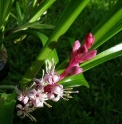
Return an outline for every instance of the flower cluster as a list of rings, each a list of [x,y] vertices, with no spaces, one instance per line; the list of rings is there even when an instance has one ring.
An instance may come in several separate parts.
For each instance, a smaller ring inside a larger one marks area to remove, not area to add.
[[[43,70],[43,74],[42,78],[38,79],[34,78],[33,80],[33,84],[29,87],[22,91],[16,87],[15,89],[18,95],[17,98],[20,102],[16,107],[18,111],[17,110],[17,115],[21,117],[22,118],[26,117],[25,116],[29,117],[32,121],[36,121],[36,119],[29,113],[32,112],[37,108],[41,108],[44,107],[44,104],[48,106],[49,107],[53,107],[47,103],[47,100],[51,100],[56,102],[60,100],[62,98],[66,100],[70,99],[68,98],[73,98],[70,95],[70,93],[78,93],[78,91],[72,91],[72,88],[63,89],[63,85],[58,84],[57,82],[59,81],[60,77],[55,70],[54,59],[52,59],[52,63],[51,67],[48,61],[46,64],[46,71],[45,75]]]
[[[83,69],[81,68],[80,68],[79,64],[80,64],[93,58],[96,56],[97,50],[94,50],[88,51],[92,46],[94,42],[95,38],[94,37],[91,33],[87,34],[84,40],[84,44],[82,46],[78,40],[76,41],[75,42],[73,46],[72,51],[70,57],[69,65],[68,66],[60,76],[60,80],[70,75],[72,75],[82,73]]]
[[[30,113],[34,111],[37,108],[41,108],[45,106],[43,105],[47,105],[49,107],[53,107],[46,102],[49,100],[51,100],[56,102],[60,100],[62,97],[64,100],[68,100],[69,98],[73,98],[69,95],[72,93],[78,93],[78,91],[72,91],[72,88],[68,88],[64,89],[63,86],[64,85],[58,84],[59,81],[68,76],[71,75],[82,73],[83,68],[80,68],[79,64],[91,59],[95,56],[97,51],[95,50],[88,51],[88,49],[90,49],[94,41],[94,38],[90,32],[85,38],[85,43],[82,45],[80,45],[80,43],[78,40],[74,43],[72,51],[70,58],[70,61],[68,66],[63,73],[59,75],[56,71],[55,68],[54,59],[52,59],[52,63],[46,62],[46,71],[45,73],[43,69],[43,74],[41,78],[40,79],[34,78],[33,81],[32,85],[23,90],[21,90],[16,87],[15,89],[18,95],[17,98],[19,102],[16,107],[17,109],[17,115],[23,118],[26,116],[30,118],[32,121],[36,121],[36,120]]]

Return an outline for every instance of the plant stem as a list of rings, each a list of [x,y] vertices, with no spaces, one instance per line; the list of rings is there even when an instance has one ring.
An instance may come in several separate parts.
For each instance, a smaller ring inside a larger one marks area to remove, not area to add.
[[[38,56],[32,65],[24,76],[20,82],[20,86],[22,89],[29,83],[30,83],[32,79],[36,74],[39,70],[42,65],[43,65],[44,61],[53,50],[57,44],[59,40],[58,40],[60,36],[62,36],[69,28],[81,12],[87,4],[90,1],[88,0],[72,0],[66,8],[62,14],[61,18],[59,20],[59,22],[58,22],[54,31],[49,39],[46,44],[40,52]]]
[[[13,89],[11,90],[15,89],[15,86],[11,85],[0,85],[0,89]]]

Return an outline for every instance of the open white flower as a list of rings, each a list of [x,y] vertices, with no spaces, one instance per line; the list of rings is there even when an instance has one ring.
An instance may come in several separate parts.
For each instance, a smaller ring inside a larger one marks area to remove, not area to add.
[[[21,117],[19,118],[24,118],[26,116],[30,118],[31,120],[36,122],[36,119],[29,113],[35,110],[34,108],[29,108],[29,104],[27,104],[23,107],[21,104],[17,104],[17,106],[16,107],[18,111],[17,110],[17,115]]]
[[[36,90],[34,89],[30,91],[28,96],[29,96],[30,99],[34,106],[35,107],[43,107],[43,104],[47,102],[44,101],[48,100],[47,94],[42,92],[44,91],[42,90]]]
[[[44,78],[45,82],[47,82],[49,84],[53,84],[59,81],[59,76],[55,70],[54,58],[53,60],[52,58],[52,63],[49,63],[49,61],[46,62],[46,70],[47,74],[45,74]]]
[[[28,95],[29,89],[27,88],[23,91],[19,90],[16,86],[15,89],[15,90],[17,93],[18,94],[17,99],[23,103],[24,104],[26,104],[27,103],[29,99]]]

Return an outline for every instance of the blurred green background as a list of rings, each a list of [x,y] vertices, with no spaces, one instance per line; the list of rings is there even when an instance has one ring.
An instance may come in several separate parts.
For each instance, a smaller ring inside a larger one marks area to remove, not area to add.
[[[88,89],[85,87],[78,87],[73,90],[79,90],[79,94],[73,94],[73,99],[68,100],[70,101],[61,100],[58,102],[53,102],[49,103],[54,107],[50,108],[46,106],[35,111],[33,114],[37,119],[37,124],[122,124],[122,65],[121,67],[122,59],[121,55],[120,57],[113,59],[85,72],[84,75],[86,79],[90,84],[90,88]],[[80,40],[82,43],[86,34],[92,31],[95,27],[105,15],[109,9],[113,7],[117,0],[91,0],[73,24],[66,33],[59,39],[60,41],[56,48],[60,59],[60,63],[70,54],[71,50],[71,46],[68,38],[74,38],[74,40]],[[40,51],[40,49],[42,46],[41,42],[36,38],[32,36],[29,36],[21,42],[17,44],[13,43],[13,41],[7,42],[5,45],[7,49],[8,53],[8,62],[10,67],[10,71],[8,75],[2,82],[2,84],[12,84],[16,85],[25,73],[36,57]],[[62,0],[57,0],[44,16],[41,19],[42,23],[45,23],[55,25],[60,17],[69,0],[61,1]],[[122,31],[112,38],[107,42],[97,49],[98,53],[109,48],[114,45],[120,43],[122,39]],[[15,115],[13,124],[32,124],[31,120],[27,118],[21,119]],[[45,35],[50,36],[53,30],[41,30]],[[12,19],[8,25],[8,26],[12,23]],[[41,73],[40,76],[41,78]]]

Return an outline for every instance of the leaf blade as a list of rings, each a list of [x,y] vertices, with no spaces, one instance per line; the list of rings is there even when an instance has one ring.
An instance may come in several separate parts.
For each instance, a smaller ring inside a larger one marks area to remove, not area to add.
[[[83,71],[87,71],[87,70],[92,68],[100,64],[102,64],[102,63],[114,58],[118,56],[122,55],[122,43],[119,44],[106,50],[99,54],[94,58],[93,59],[86,62],[80,65],[80,67],[84,68],[83,69]]]
[[[60,84],[61,84],[65,87],[72,87],[85,86],[88,88],[89,88],[89,84],[88,83],[85,79],[83,75],[84,74],[76,74],[78,75],[67,76],[69,77],[65,78],[59,82],[57,83]]]

